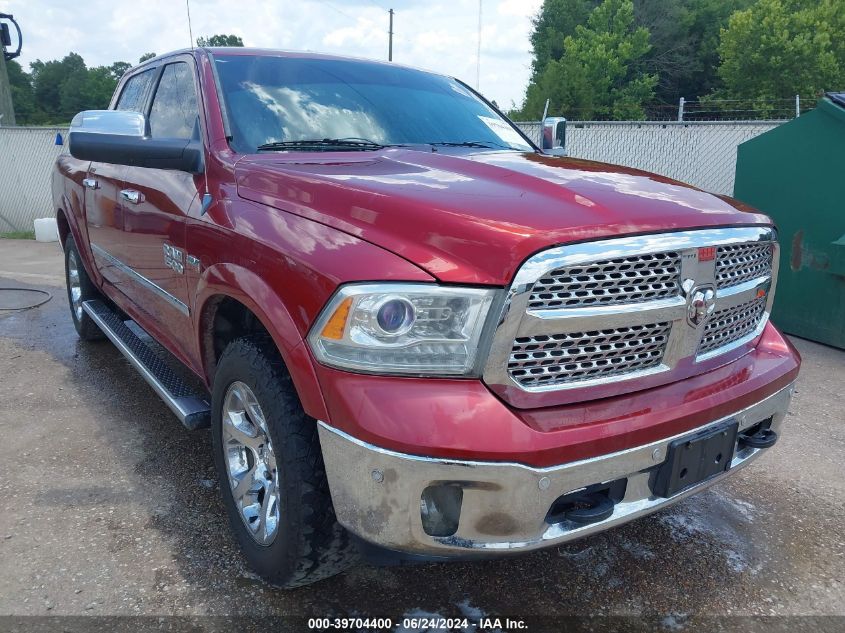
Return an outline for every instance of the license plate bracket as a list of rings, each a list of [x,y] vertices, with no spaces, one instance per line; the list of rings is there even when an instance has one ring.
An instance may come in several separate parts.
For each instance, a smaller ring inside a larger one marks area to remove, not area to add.
[[[713,428],[704,430],[675,440],[669,444],[666,461],[657,471],[653,486],[653,492],[660,497],[670,497],[685,489],[700,483],[729,469],[733,458],[738,430],[738,421],[730,420]]]

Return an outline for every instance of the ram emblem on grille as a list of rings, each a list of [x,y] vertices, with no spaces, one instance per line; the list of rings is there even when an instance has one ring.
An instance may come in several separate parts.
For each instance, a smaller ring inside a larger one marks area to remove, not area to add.
[[[709,284],[707,285],[695,286],[695,281],[691,279],[685,279],[682,285],[687,301],[687,315],[689,323],[696,327],[700,325],[708,318],[712,315],[716,307],[716,295],[714,287]]]

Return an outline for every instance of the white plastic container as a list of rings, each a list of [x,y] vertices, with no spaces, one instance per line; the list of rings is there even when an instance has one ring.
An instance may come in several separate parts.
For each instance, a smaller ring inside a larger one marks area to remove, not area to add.
[[[38,242],[54,242],[59,240],[59,235],[57,226],[57,222],[55,218],[42,218],[34,220],[35,237]]]

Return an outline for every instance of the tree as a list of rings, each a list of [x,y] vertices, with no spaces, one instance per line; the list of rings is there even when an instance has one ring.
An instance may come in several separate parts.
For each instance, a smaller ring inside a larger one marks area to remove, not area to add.
[[[242,38],[236,35],[216,34],[207,38],[203,37],[197,37],[197,46],[202,47],[243,47],[244,45]]]
[[[81,56],[75,53],[71,53],[60,61],[54,60],[45,62],[37,60],[31,64],[31,89],[34,102],[37,106],[36,115],[39,123],[64,123],[70,121],[75,114],[82,110],[107,108],[120,76],[130,66],[124,62],[117,62],[107,66],[101,66],[89,69]],[[21,90],[25,90],[25,86],[21,85]]]
[[[111,64],[108,68],[111,75],[118,82],[125,72],[130,69],[132,65],[127,62],[118,61]]]
[[[598,4],[600,0],[545,0],[538,13],[532,20],[533,29],[530,38],[533,53],[532,70],[532,80],[536,80],[543,72],[550,60],[559,60],[563,54],[563,42],[566,37],[574,35],[576,26],[586,24],[591,12]]]
[[[142,55],[139,59],[139,64],[144,62],[155,57],[157,53],[151,52]]]
[[[746,10],[734,13],[730,18],[727,29],[722,30],[718,51],[721,59],[718,74],[725,86],[716,92],[717,97],[755,101],[764,109],[766,101],[789,98],[796,94],[807,95],[818,94],[824,90],[845,88],[845,42],[842,37],[845,27],[845,9],[841,0],[821,0],[809,3],[802,0],[759,0]]]
[[[564,38],[562,57],[558,60],[550,60],[537,79],[529,85],[521,115],[530,118],[539,118],[542,114],[546,98],[551,99],[550,112],[590,119],[598,118],[641,119],[645,116],[643,105],[653,98],[657,77],[641,71],[638,65],[650,48],[648,30],[634,26],[632,0],[604,0],[589,16],[587,25],[576,25],[574,34]]]
[[[26,73],[17,61],[11,59],[7,62],[7,70],[17,125],[36,125],[44,121],[44,113],[40,111],[36,102],[30,75]]]
[[[89,70],[86,78],[83,95],[82,109],[106,109],[115,90],[120,77],[115,75],[114,64],[113,65],[96,67]],[[117,64],[123,64],[121,61]]]

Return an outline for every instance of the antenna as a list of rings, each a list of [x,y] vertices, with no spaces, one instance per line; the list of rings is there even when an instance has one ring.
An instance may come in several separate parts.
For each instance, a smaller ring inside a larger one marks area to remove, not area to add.
[[[482,29],[482,6],[483,0],[479,0],[478,19],[478,40],[477,53],[476,84],[475,89],[480,92],[480,67],[481,51]]]
[[[191,17],[190,8],[190,0],[186,0],[186,4],[188,24],[189,29],[190,47],[192,50],[194,47],[194,41],[192,33]]]
[[[393,24],[394,12],[393,8],[389,8],[389,42],[388,61],[392,61],[393,53]]]

